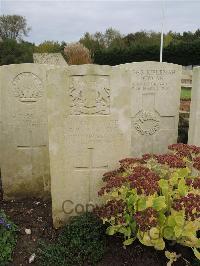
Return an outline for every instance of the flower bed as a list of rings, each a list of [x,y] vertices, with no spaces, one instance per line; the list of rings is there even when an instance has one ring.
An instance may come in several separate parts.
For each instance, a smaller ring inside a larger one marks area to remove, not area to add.
[[[16,233],[17,227],[9,220],[8,219],[5,214],[1,209],[0,211],[0,265],[6,265],[11,259],[12,253],[16,243]]]
[[[99,192],[99,196],[104,200],[104,205],[95,209],[95,213],[104,221],[102,222],[110,225],[107,229],[107,234],[112,235],[119,233],[124,234],[124,245],[131,245],[136,238],[145,246],[151,246],[158,250],[164,250],[167,240],[175,242],[192,248],[196,257],[200,260],[200,254],[198,250],[200,247],[200,240],[197,233],[200,229],[200,148],[183,144],[175,144],[168,147],[170,152],[162,155],[150,154],[143,155],[142,158],[128,158],[120,161],[120,168],[114,171],[104,174],[103,180],[105,184]],[[174,254],[166,253],[171,262],[177,259]]]

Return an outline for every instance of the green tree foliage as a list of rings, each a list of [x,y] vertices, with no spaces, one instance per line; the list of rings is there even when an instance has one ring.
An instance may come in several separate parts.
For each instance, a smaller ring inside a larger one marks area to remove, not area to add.
[[[104,65],[102,64],[112,65],[116,65],[130,62],[139,61],[157,61],[159,57],[159,46],[153,45],[155,46],[143,46],[139,45],[141,46],[133,46],[124,48],[120,48],[114,47],[115,48],[97,50],[94,55],[94,63],[97,64]]]
[[[114,47],[123,43],[123,37],[120,32],[112,28],[108,28],[105,32],[103,36],[105,47]]]
[[[98,37],[91,34],[88,32],[86,32],[82,38],[81,38],[79,42],[85,46],[85,47],[89,49],[92,55],[93,56],[96,50],[98,50],[104,48],[104,46],[102,42],[103,41],[101,41],[95,37]]]
[[[144,45],[144,44],[150,46],[154,45],[158,45],[160,41],[160,33],[152,32],[151,32],[139,31],[141,32],[131,33],[124,37],[124,41],[125,41],[127,47],[133,46]]]
[[[44,42],[40,44],[34,48],[34,52],[39,53],[60,53],[63,49],[63,45],[58,42],[52,41],[44,41]]]
[[[124,47],[124,43],[123,37],[120,32],[112,28],[108,28],[105,32],[106,33],[97,32],[93,34],[86,32],[79,42],[83,44],[85,47],[89,49],[92,55],[94,55],[94,54],[97,50],[110,48],[113,47]]]
[[[173,43],[171,44],[165,48],[163,53],[164,61],[169,62],[175,63],[183,65],[199,65],[200,63],[200,38],[193,41],[188,42],[184,41],[182,41],[178,43]]]
[[[111,28],[105,31],[105,33],[97,32],[93,34],[87,33],[80,40],[81,43],[90,50],[94,63],[99,64],[104,64],[113,65],[122,64],[127,62],[152,60],[157,61],[159,60],[160,44],[160,33],[151,31],[149,32],[143,31],[127,34],[129,35],[124,36],[118,31]],[[163,55],[164,61],[185,65],[196,65],[200,64],[200,28],[195,32],[183,32],[183,34],[170,31],[164,35],[164,48]]]
[[[23,37],[28,35],[28,34],[31,29],[31,28],[27,26],[27,22],[25,17],[17,15],[4,15],[0,16],[0,36],[2,40],[10,39],[17,40],[22,40]]]
[[[129,62],[150,61],[159,61],[159,50],[160,48],[158,44],[153,46],[132,46],[127,48],[121,49],[122,48],[103,49],[95,51],[93,60],[95,64],[103,64],[114,65],[121,64]],[[163,59],[165,62],[174,63],[182,65],[200,65],[200,40],[196,40],[192,42],[180,42],[176,44],[172,43],[166,47],[164,47],[163,54]]]
[[[29,63],[33,62],[33,44],[26,42],[17,43],[17,42],[18,41],[9,39],[7,40],[2,41],[4,42],[0,42],[0,65],[16,64],[23,63]]]

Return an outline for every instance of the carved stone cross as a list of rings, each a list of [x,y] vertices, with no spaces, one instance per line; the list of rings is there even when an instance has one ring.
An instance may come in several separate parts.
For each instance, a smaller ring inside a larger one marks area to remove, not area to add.
[[[93,154],[94,148],[88,148],[89,152],[89,159],[88,166],[80,166],[82,165],[75,166],[75,171],[84,172],[88,173],[89,184],[88,193],[89,197],[89,201],[90,203],[93,199],[93,196],[92,196],[94,192],[94,178],[93,174],[94,172],[99,170],[103,170],[105,171],[108,167],[108,165],[96,166],[94,165],[93,160]]]
[[[37,139],[37,136],[34,136],[33,127],[30,122],[29,126],[28,124],[26,129],[25,127],[23,131],[23,136],[19,136],[22,140],[18,143],[17,148],[18,149],[22,151],[30,151],[29,153],[30,163],[29,165],[32,177],[34,174],[34,154],[34,150],[38,149],[42,152],[43,156],[44,156],[47,146],[43,141],[41,138],[42,141],[37,142],[37,140],[35,143],[35,139]],[[42,172],[43,174],[44,191],[48,186],[47,182],[46,182],[44,174],[45,174],[45,170],[44,168]],[[40,164],[43,168],[44,166],[44,161],[43,164]],[[25,141],[23,142],[23,138],[24,136]],[[19,131],[18,135],[20,133]],[[42,163],[41,161],[40,163]]]

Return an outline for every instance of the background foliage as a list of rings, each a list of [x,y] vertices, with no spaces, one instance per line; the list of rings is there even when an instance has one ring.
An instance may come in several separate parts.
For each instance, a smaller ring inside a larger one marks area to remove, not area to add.
[[[25,17],[18,15],[4,15],[0,16],[0,38],[3,40],[9,39],[18,40],[22,40],[24,36],[28,36],[29,31],[30,33],[31,28],[27,26],[27,22]]]
[[[96,32],[92,34],[87,32],[80,38],[79,43],[89,50],[91,58],[93,63],[98,64],[116,65],[136,61],[159,61],[160,39],[160,33],[151,31],[141,31],[124,35],[117,30],[109,27],[105,32]],[[66,60],[64,52],[64,47],[70,45],[70,43],[47,40],[37,45],[33,43],[24,42],[23,38],[28,35],[31,29],[26,22],[26,18],[18,15],[4,16],[0,16],[0,65],[6,64],[27,63],[32,62],[33,52],[44,53],[56,53],[61,52]],[[164,43],[163,60],[166,62],[175,63],[183,65],[200,65],[200,28],[194,32],[188,32],[178,33],[170,31],[164,35]]]
[[[0,65],[16,64],[25,63],[32,63],[33,61],[33,49],[34,45],[30,43],[26,42],[21,42],[19,43],[18,44],[16,40],[7,39],[2,42],[0,42]]]
[[[67,61],[69,65],[76,65],[87,64],[91,64],[92,62],[90,53],[89,49],[84,46],[83,44],[79,43],[71,43],[73,44],[66,45],[64,48],[64,53],[66,57]]]

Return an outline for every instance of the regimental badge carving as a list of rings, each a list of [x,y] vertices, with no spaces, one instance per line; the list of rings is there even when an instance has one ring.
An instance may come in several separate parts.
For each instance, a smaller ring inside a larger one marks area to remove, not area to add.
[[[96,114],[103,115],[109,115],[110,113],[110,94],[109,81],[108,77],[101,77],[95,78],[95,81],[91,79],[87,80],[82,76],[73,76],[75,77],[71,77],[69,90],[70,90],[69,94],[70,98],[70,114],[73,115],[92,115]]]
[[[21,102],[37,102],[43,95],[43,89],[42,82],[39,77],[34,74],[30,72],[25,72],[18,74],[14,79],[12,83],[13,87],[14,96]]]
[[[154,112],[147,111],[141,110],[143,111],[138,112],[134,118],[133,121],[134,126],[137,131],[142,135],[152,135],[156,133],[159,130],[160,126],[160,117],[158,113]]]

